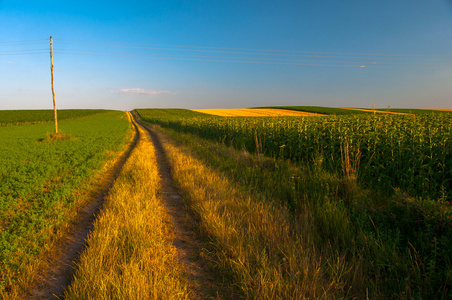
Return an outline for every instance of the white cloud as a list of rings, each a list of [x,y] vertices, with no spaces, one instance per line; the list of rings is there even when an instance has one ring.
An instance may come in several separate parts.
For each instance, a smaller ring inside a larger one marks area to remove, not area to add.
[[[115,94],[132,95],[150,95],[169,94],[176,94],[173,92],[169,91],[153,90],[149,90],[137,88],[132,88],[130,89],[121,89],[118,91],[113,91],[111,92]]]

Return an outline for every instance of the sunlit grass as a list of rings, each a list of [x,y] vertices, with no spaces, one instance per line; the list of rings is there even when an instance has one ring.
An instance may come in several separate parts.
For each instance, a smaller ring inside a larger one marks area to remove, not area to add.
[[[182,268],[178,263],[176,249],[172,245],[173,234],[170,223],[159,193],[159,177],[154,150],[149,138],[145,137],[139,143],[121,172],[107,198],[103,209],[96,222],[95,227],[88,240],[88,248],[82,253],[81,261],[73,282],[65,294],[65,299],[187,299],[191,296]]]
[[[359,153],[352,153],[345,145],[342,151],[342,173],[333,174],[325,170],[321,155],[307,164],[299,164],[249,153],[245,150],[237,150],[222,143],[213,143],[190,134],[186,134],[167,129],[160,129],[174,140],[167,147],[175,167],[174,174],[181,188],[189,197],[191,204],[201,217],[203,225],[212,237],[216,250],[213,254],[219,267],[234,274],[234,281],[248,298],[270,299],[287,298],[291,289],[295,298],[354,298],[387,299],[438,298],[445,297],[450,291],[450,258],[448,238],[452,224],[450,202],[443,200],[425,200],[411,197],[397,189],[396,195],[387,197],[363,188],[357,181]],[[286,230],[286,234],[279,233]]]
[[[215,249],[211,254],[220,269],[233,274],[233,283],[241,290],[247,299],[284,299],[327,298],[336,293],[343,295],[348,288],[345,284],[356,271],[340,254],[332,254],[329,249],[317,252],[313,246],[312,223],[312,216],[308,209],[294,220],[286,206],[279,203],[271,203],[261,194],[251,191],[245,191],[231,181],[223,174],[209,167],[202,161],[195,158],[188,147],[181,147],[165,141],[164,145],[173,166],[173,177],[195,211],[199,214],[203,227],[212,238]],[[325,274],[326,262],[335,274]],[[292,228],[295,223],[298,229]]]
[[[77,120],[64,121],[59,124],[67,135],[62,135],[63,139],[49,134],[44,138],[47,131],[52,128],[52,124],[39,124],[4,127],[0,127],[1,153],[0,184],[0,299],[23,299],[31,287],[41,280],[57,257],[72,225],[79,217],[78,211],[91,202],[104,185],[112,166],[124,152],[131,137],[126,114],[119,112],[110,112]]]
[[[351,151],[361,153],[359,179],[360,183],[370,188],[392,195],[394,187],[399,187],[413,195],[436,198],[450,192],[451,183],[450,162],[451,133],[450,129],[451,115],[442,113],[418,115],[408,115],[376,114],[365,112],[359,115],[304,118],[288,117],[263,118],[259,117],[224,117],[210,116],[200,117],[180,112],[176,115],[170,116],[168,110],[164,115],[158,110],[136,110],[144,120],[185,133],[191,133],[205,139],[230,145],[238,149],[245,149],[251,153],[261,153],[272,158],[284,158],[299,162],[312,160],[316,156],[321,155],[325,169],[331,172],[342,172],[342,155],[340,149],[347,142]]]

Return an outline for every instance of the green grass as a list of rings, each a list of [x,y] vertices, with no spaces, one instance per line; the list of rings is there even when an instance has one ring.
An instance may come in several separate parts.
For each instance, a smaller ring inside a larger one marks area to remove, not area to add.
[[[50,122],[54,121],[54,110],[0,110],[0,126],[9,126],[27,124]],[[75,119],[92,115],[110,112],[112,111],[107,110],[101,110],[99,109],[95,110],[69,109],[57,110],[57,117],[59,121],[67,120],[71,119]]]
[[[79,264],[71,284],[65,292],[64,299],[192,299],[183,270],[178,260],[177,251],[173,243],[174,235],[172,231],[170,218],[163,204],[162,195],[160,191],[160,176],[153,146],[150,140],[145,136],[145,132],[141,131],[142,138],[121,171],[103,204],[102,211],[96,220],[95,226],[87,241],[87,247],[81,256]]]
[[[251,223],[257,212],[247,210],[244,218],[234,215],[242,210],[246,202],[229,212],[230,201],[220,207],[218,214],[219,224],[215,226],[207,222],[213,213],[203,208],[196,208],[208,231],[220,235],[219,228],[226,227],[223,234],[235,237],[214,239],[212,243],[217,247],[219,266],[235,273],[237,282],[248,298],[271,299],[285,294],[286,289],[306,296],[323,295],[332,298],[408,299],[445,299],[452,296],[452,241],[452,203],[444,199],[415,198],[398,188],[389,196],[363,188],[356,180],[356,175],[347,164],[346,154],[342,158],[344,169],[343,173],[331,173],[323,157],[319,155],[308,160],[297,162],[266,157],[261,154],[250,154],[246,150],[229,147],[224,143],[201,138],[197,135],[171,129],[162,129],[176,141],[182,152],[203,162],[205,168],[211,168],[216,171],[203,171],[195,175],[193,180],[200,181],[199,191],[195,193],[185,177],[177,179],[196,207],[202,205],[197,198],[205,194],[219,201],[224,196],[215,194],[222,188],[237,196],[231,186],[201,187],[208,184],[206,172],[214,174],[221,173],[234,183],[254,201],[263,201],[272,203],[284,213],[284,206],[289,208],[290,216],[278,223],[285,226],[287,221],[291,226],[284,240],[269,237],[269,232],[255,233],[258,226]],[[302,236],[299,252],[290,256],[284,245],[293,244],[297,236]],[[307,262],[322,261],[320,270],[312,269],[312,277],[303,278],[303,271],[311,266]],[[180,164],[190,172],[199,168],[186,162]],[[272,275],[282,271],[278,281],[268,281]],[[271,220],[260,215],[260,223],[267,225]],[[249,249],[250,254],[242,258],[241,253]],[[289,261],[281,260],[281,257],[292,257]],[[236,236],[242,230],[249,233]],[[177,167],[174,176],[179,177]]]
[[[170,120],[177,120],[181,118],[216,118],[218,117],[186,109],[137,109],[135,110],[139,113],[141,112],[145,112],[149,115],[154,115],[158,116],[159,119]]]
[[[370,112],[358,111],[350,110],[346,109],[329,107],[315,106],[271,106],[267,107],[253,107],[256,108],[265,108],[284,109],[291,110],[308,112],[315,113],[330,115],[346,115],[363,114],[367,114]]]
[[[451,252],[452,218],[451,194],[452,156],[451,114],[407,115],[380,115],[368,114],[314,118],[233,118],[200,118],[184,117],[159,119],[158,111],[139,110],[140,115],[146,120],[172,130],[167,132],[194,151],[199,159],[230,177],[244,189],[264,193],[264,198],[287,206],[295,218],[308,212],[309,237],[316,252],[324,252],[327,266],[322,270],[335,282],[351,287],[350,293],[363,298],[368,291],[373,298],[446,298],[452,296],[452,256]],[[331,267],[344,260],[345,264],[340,272]],[[350,292],[338,292],[338,298]],[[335,277],[343,271],[343,279]],[[293,231],[300,225],[293,224]],[[232,145],[235,151],[226,147]],[[356,276],[364,280],[356,281]]]
[[[66,221],[66,212],[78,202],[75,192],[83,190],[97,170],[101,169],[113,151],[120,149],[124,142],[129,126],[128,120],[123,112],[109,112],[80,119],[63,121],[59,123],[61,131],[72,138],[46,142],[46,135],[53,130],[53,123],[47,123],[0,128],[0,181],[0,293],[9,291],[23,275],[20,275],[47,246],[53,235]]]
[[[358,179],[361,184],[390,195],[396,186],[412,194],[433,198],[448,198],[452,190],[452,154],[450,150],[452,146],[451,114],[419,115],[381,115],[368,114],[314,118],[278,117],[268,119],[253,117],[219,118],[211,117],[192,117],[191,112],[179,111],[177,116],[169,117],[167,113],[161,118],[159,110],[137,110],[144,120],[183,132],[192,133],[204,138],[232,145],[238,149],[245,149],[252,153],[261,153],[271,157],[289,159],[293,161],[309,161],[316,157],[320,156],[326,168],[332,173],[341,173],[343,169],[342,159],[344,147],[348,147],[352,159],[359,168]]]

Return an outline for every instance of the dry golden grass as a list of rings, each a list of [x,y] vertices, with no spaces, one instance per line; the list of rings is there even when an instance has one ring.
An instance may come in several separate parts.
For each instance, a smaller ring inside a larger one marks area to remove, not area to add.
[[[286,116],[323,116],[320,114],[298,111],[279,109],[256,109],[240,108],[235,109],[193,109],[193,111],[214,115],[226,117],[265,117]]]
[[[241,289],[246,299],[284,299],[329,298],[334,292],[345,288],[342,276],[351,270],[344,257],[338,255],[333,259],[326,259],[329,269],[335,272],[333,279],[327,279],[322,269],[325,263],[321,253],[317,253],[312,247],[312,235],[310,231],[310,213],[308,209],[296,222],[285,207],[277,203],[271,203],[253,194],[237,187],[223,174],[209,167],[191,155],[189,148],[177,146],[165,140],[164,145],[173,168],[174,179],[194,210],[199,214],[202,225],[215,242],[213,243],[216,249],[213,259],[221,270],[227,270],[233,273],[233,284]],[[291,222],[295,223],[298,230],[294,231]]]
[[[452,111],[452,109],[445,109],[431,108],[425,108],[422,110],[429,110],[444,111]]]
[[[389,114],[407,115],[410,115],[407,113],[403,113],[387,111],[376,110],[368,109],[350,108],[340,108],[343,109],[359,111],[372,112],[376,113]]]
[[[106,200],[103,208],[88,239],[88,247],[82,254],[80,263],[73,282],[66,292],[65,299],[189,299],[191,295],[182,268],[178,262],[176,249],[172,244],[173,234],[169,220],[159,194],[160,180],[153,146],[147,135],[140,129],[142,138],[118,177]]]

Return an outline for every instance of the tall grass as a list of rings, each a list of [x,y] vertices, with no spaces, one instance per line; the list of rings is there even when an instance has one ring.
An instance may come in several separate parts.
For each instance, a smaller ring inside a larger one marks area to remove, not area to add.
[[[192,296],[182,269],[178,262],[176,250],[172,243],[173,235],[169,220],[162,202],[159,192],[159,176],[153,146],[140,128],[142,138],[118,177],[106,200],[104,207],[97,220],[93,231],[89,236],[87,249],[82,254],[79,268],[71,285],[65,293],[65,299],[187,299]]]
[[[394,196],[385,196],[362,188],[357,180],[360,152],[350,148],[346,143],[342,145],[342,174],[333,174],[325,170],[323,157],[319,155],[307,164],[300,164],[234,149],[220,143],[213,143],[190,134],[185,134],[166,129],[161,129],[178,143],[166,145],[174,168],[174,175],[181,189],[186,193],[209,233],[214,238],[212,242],[216,247],[216,261],[220,267],[235,274],[235,284],[239,286],[247,298],[266,299],[319,298],[423,299],[446,298],[450,296],[452,282],[450,244],[452,206],[447,201],[412,198],[397,188]]]
[[[163,116],[158,110],[148,110],[142,109],[137,111],[143,119],[182,132],[191,133],[215,142],[223,142],[236,148],[277,158],[281,157],[300,162],[310,161],[321,154],[326,169],[332,172],[342,173],[342,162],[341,145],[347,142],[351,150],[360,152],[360,169],[359,180],[362,185],[389,194],[393,194],[393,188],[398,187],[414,195],[434,198],[447,197],[452,189],[452,154],[450,150],[452,146],[452,114],[411,115],[378,115],[368,114],[345,116],[331,116],[319,118],[285,117],[266,118],[254,117],[240,117],[230,118],[200,117],[190,114],[184,116],[180,110],[177,115],[170,116],[168,109]]]
[[[361,268],[360,262],[354,265],[345,259],[345,254],[326,249],[313,248],[315,236],[312,230],[314,220],[309,209],[303,210],[303,214],[294,218],[289,209],[283,202],[271,202],[262,193],[246,190],[232,181],[222,173],[208,166],[205,161],[199,160],[190,148],[166,141],[164,145],[173,168],[173,175],[180,189],[184,193],[193,209],[199,214],[203,226],[211,238],[215,249],[211,254],[220,269],[233,274],[233,282],[243,293],[246,299],[284,299],[329,298],[335,295],[346,295],[350,289],[350,284],[358,285],[361,278],[355,275]],[[259,164],[262,158],[249,155],[249,164]],[[222,156],[221,159],[229,160],[231,157]],[[196,145],[201,140],[192,140]],[[331,217],[338,219],[332,212]],[[240,154],[234,153],[236,159]],[[364,294],[354,293],[363,297]],[[330,208],[334,210],[333,203]]]

